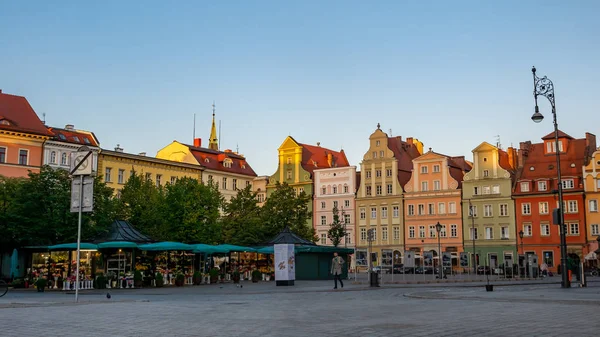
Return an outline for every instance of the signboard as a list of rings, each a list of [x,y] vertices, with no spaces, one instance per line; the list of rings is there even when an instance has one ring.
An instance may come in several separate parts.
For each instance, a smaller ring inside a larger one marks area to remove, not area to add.
[[[287,286],[294,285],[295,275],[295,265],[294,244],[274,244],[275,270],[275,274],[276,286]]]
[[[443,252],[442,256],[443,266],[444,267],[451,267],[452,265],[452,254],[449,252]]]
[[[73,214],[79,212],[80,201],[81,200],[83,206],[81,210],[83,212],[93,212],[93,192],[94,178],[91,176],[84,176],[83,181],[83,197],[80,200],[81,185],[81,177],[75,177],[72,182],[71,199],[71,207],[70,209]]]
[[[433,252],[431,251],[427,251],[423,253],[424,259],[424,266],[432,266],[433,264]]]
[[[404,266],[406,268],[414,268],[415,266],[415,255],[413,251],[405,251]]]
[[[466,252],[461,252],[460,255],[460,267],[469,267],[469,254]]]
[[[94,152],[90,151],[79,151],[70,153],[70,171],[73,176],[87,175],[91,175],[96,172],[93,171],[94,167],[95,157],[98,155]],[[75,170],[76,166],[78,168]],[[78,164],[81,163],[81,165]]]

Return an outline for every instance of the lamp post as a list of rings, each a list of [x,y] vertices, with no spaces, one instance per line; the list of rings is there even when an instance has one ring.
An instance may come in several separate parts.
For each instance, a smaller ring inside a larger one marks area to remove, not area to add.
[[[545,76],[541,78],[537,77],[536,72],[536,68],[532,66],[532,71],[534,83],[534,89],[533,93],[535,102],[535,108],[534,113],[531,118],[535,123],[540,123],[544,117],[539,111],[537,100],[539,95],[547,98],[551,105],[553,117],[555,145],[557,172],[558,196],[559,205],[556,211],[560,234],[561,270],[562,270],[561,277],[562,277],[561,288],[570,288],[570,282],[568,278],[567,265],[566,229],[564,225],[563,198],[563,190],[561,176],[560,153],[558,127],[555,102],[555,98],[553,82]]]
[[[477,271],[477,257],[475,251],[475,223],[474,216],[475,216],[471,202],[470,198],[469,201],[469,216],[471,217],[472,225],[472,230],[471,234],[472,240],[473,250],[472,255],[473,253],[473,267],[474,275],[476,275]]]
[[[443,278],[443,264],[441,248],[441,241],[440,234],[442,227],[442,225],[438,222],[437,221],[436,227],[438,242],[438,262],[440,270],[439,273],[439,277],[441,281]]]
[[[519,231],[519,235],[521,242],[521,254],[525,255],[524,254],[524,246],[522,245],[524,245],[523,241],[524,233],[521,229],[521,231]]]

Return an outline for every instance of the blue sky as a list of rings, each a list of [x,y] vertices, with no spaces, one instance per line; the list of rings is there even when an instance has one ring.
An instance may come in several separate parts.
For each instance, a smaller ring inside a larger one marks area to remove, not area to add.
[[[239,149],[259,175],[271,175],[277,169],[277,149],[288,134],[301,142],[337,149],[344,148],[352,165],[358,165],[368,148],[368,137],[378,125],[391,134],[418,138],[438,153],[472,156],[470,151],[483,141],[494,143],[499,134],[503,148],[527,140],[538,140],[553,129],[550,118],[537,125],[529,120],[533,110],[531,66],[536,65],[539,75],[547,75],[555,84],[560,129],[581,139],[586,131],[600,135],[598,105],[600,24],[597,18],[600,1],[302,1],[177,1],[176,8],[165,1],[108,1],[84,3],[80,1],[8,1],[0,6],[0,88],[6,93],[26,96],[39,115],[45,112],[48,125],[61,127],[67,124],[95,132],[104,148],[113,149],[118,143],[128,152],[154,153],[174,140],[192,143],[193,115],[197,115],[196,135],[207,144],[210,129],[212,101],[216,101],[218,118],[221,122],[221,148]],[[543,101],[541,111],[550,117],[550,105]]]

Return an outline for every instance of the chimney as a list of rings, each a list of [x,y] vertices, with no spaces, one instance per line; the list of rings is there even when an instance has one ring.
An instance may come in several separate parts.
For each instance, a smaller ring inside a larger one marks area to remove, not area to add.
[[[73,131],[74,129],[74,125],[72,124],[67,124],[66,126],[65,124],[65,129],[68,130]]]
[[[0,89],[0,95],[2,93],[2,89]]]
[[[194,147],[200,148],[201,146],[201,138],[194,138]]]
[[[528,153],[530,149],[531,145],[531,141],[526,141],[528,142],[520,142],[520,147],[518,152],[517,161],[518,167],[522,167],[524,165],[524,161],[527,156],[528,158]]]
[[[414,144],[413,143],[413,137],[407,137],[406,142],[410,145]]]
[[[317,146],[321,147],[320,146],[320,142],[317,142]]]
[[[596,150],[597,146],[596,141],[596,137],[595,135],[588,132],[586,132],[586,150],[585,165],[588,165],[591,158],[592,158],[593,154]]]
[[[140,152],[139,155],[142,156],[146,156],[146,152]]]
[[[117,145],[114,149],[115,152],[123,152],[123,148],[120,147],[120,144],[117,144]]]
[[[327,153],[327,160],[329,167],[333,167],[333,157],[331,153]]]

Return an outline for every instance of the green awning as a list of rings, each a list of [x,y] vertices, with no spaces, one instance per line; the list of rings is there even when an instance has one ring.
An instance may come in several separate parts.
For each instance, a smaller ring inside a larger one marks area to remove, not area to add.
[[[226,250],[226,252],[255,252],[255,248],[241,246],[226,244],[222,244],[217,246],[218,247],[221,249]]]
[[[349,248],[344,248],[329,246],[314,246],[302,245],[295,247],[295,253],[328,253],[332,254],[336,252],[339,254],[353,254],[355,249]]]
[[[138,248],[144,251],[190,251],[194,250],[194,246],[178,242],[171,242],[167,241],[165,242],[160,242],[148,244],[139,245]]]
[[[225,249],[221,248],[217,246],[204,244],[195,244],[191,246],[194,248],[192,253],[216,254],[214,253],[228,253],[229,251]]]
[[[102,249],[121,248],[137,248],[138,246],[139,245],[134,242],[124,241],[112,241],[108,242],[103,242],[98,244],[98,249]]]
[[[64,243],[66,244],[61,244],[50,246],[49,245],[48,250],[76,250],[77,248],[77,243]],[[98,249],[97,245],[90,243],[80,243],[80,249],[91,250],[96,250]]]
[[[256,250],[257,253],[264,254],[274,254],[274,247],[272,246],[268,246]]]

